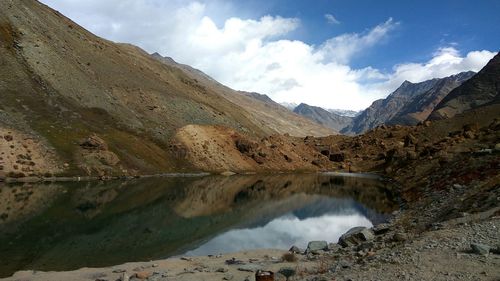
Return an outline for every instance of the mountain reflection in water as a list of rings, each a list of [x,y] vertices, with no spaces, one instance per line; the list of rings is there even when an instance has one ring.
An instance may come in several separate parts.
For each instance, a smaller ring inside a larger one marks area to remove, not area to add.
[[[187,252],[186,255],[203,255],[234,252],[243,250],[265,248],[289,249],[293,244],[304,249],[309,241],[316,240],[322,240],[334,242],[347,230],[356,226],[364,226],[368,227],[372,226],[371,221],[359,210],[360,206],[354,201],[347,199],[338,199],[315,195],[310,195],[311,198],[303,198],[303,196],[294,196],[301,200],[306,199],[307,205],[299,209],[278,217],[263,225],[245,228],[230,230],[217,236],[201,246],[194,250]],[[301,214],[300,219],[295,213]],[[318,206],[322,207],[318,210]]]
[[[286,249],[295,244],[302,247],[310,240],[336,241],[341,233],[353,226],[370,224],[385,220],[385,216],[397,208],[389,184],[375,179],[319,174],[298,174],[294,175],[243,176],[173,177],[150,178],[127,181],[55,183],[45,184],[0,185],[0,255],[9,258],[0,260],[0,277],[10,276],[16,271],[26,269],[49,271],[71,270],[83,267],[101,267],[136,261],[146,261],[184,254],[206,254],[257,248],[279,248]]]

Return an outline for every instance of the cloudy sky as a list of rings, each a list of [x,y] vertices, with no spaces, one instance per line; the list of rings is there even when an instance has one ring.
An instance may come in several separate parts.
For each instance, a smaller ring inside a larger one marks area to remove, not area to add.
[[[151,53],[156,52],[202,70],[219,81],[237,90],[253,91],[268,95],[278,102],[306,103],[329,108],[361,110],[367,107],[375,100],[386,96],[404,81],[418,82],[432,78],[443,77],[469,70],[479,71],[495,53],[500,45],[500,17],[496,14],[500,9],[500,0],[469,1],[465,0],[380,1],[364,0],[347,1],[331,0],[248,0],[244,1],[222,0],[41,0],[46,4],[59,11],[99,36],[115,41],[136,44]]]

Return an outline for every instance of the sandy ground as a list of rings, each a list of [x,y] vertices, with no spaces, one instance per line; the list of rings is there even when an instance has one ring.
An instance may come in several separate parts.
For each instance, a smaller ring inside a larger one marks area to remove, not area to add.
[[[296,267],[296,263],[281,262],[280,257],[287,251],[277,250],[264,250],[260,250],[221,255],[210,257],[205,256],[199,257],[174,258],[149,262],[135,263],[131,263],[105,268],[83,268],[75,271],[63,272],[45,272],[23,271],[16,273],[13,277],[1,280],[41,280],[45,281],[70,280],[78,281],[99,280],[118,280],[122,277],[124,273],[131,277],[138,273],[141,274],[151,275],[155,272],[164,279],[157,280],[221,280],[225,277],[229,280],[245,280],[246,277],[253,281],[254,272],[251,271],[256,268],[260,268],[264,270],[269,270],[277,272],[281,267],[288,266]],[[234,258],[245,263],[245,264],[226,265],[225,261]]]

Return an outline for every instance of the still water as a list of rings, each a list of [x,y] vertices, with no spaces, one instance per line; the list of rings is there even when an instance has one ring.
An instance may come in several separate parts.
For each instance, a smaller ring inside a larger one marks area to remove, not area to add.
[[[383,221],[397,206],[391,191],[392,187],[385,182],[372,178],[322,174],[297,175],[209,177],[171,177],[142,179],[127,181],[54,183],[46,184],[0,185],[0,277],[9,276],[19,270],[69,270],[85,267],[102,267],[134,261],[146,261],[180,255],[206,255],[261,248],[287,249],[293,245],[305,247],[310,240],[324,240],[335,243],[342,233],[355,226],[368,226]]]

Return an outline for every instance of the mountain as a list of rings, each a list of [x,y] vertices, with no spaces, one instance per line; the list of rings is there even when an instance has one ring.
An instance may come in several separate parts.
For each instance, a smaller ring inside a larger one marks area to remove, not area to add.
[[[335,129],[336,131],[340,131],[344,128],[352,124],[354,118],[350,117],[342,116],[324,109],[320,107],[312,106],[302,103],[294,109],[294,112],[315,121],[320,124],[327,127]]]
[[[337,134],[333,129],[323,126],[292,112],[283,106],[275,102],[266,95],[250,92],[240,91],[236,91],[218,82],[206,74],[199,70],[187,65],[178,63],[170,57],[164,57],[156,53],[151,55],[156,59],[170,66],[181,70],[202,87],[213,90],[218,93],[226,99],[243,108],[247,112],[246,116],[263,129],[268,134],[278,133],[283,134],[289,134],[293,136],[305,136],[309,135],[318,136],[323,136]]]
[[[351,126],[343,130],[342,133],[352,133],[359,134],[383,124],[391,124],[414,125],[421,121],[425,120],[439,102],[452,90],[460,85],[474,74],[473,72],[465,72],[459,74],[439,79],[433,79],[417,83],[412,83],[408,81],[403,82],[401,86],[388,96],[387,98],[378,100],[356,117]]]
[[[280,104],[285,107],[291,111],[293,111],[298,105],[297,103],[289,102],[281,102]]]
[[[358,111],[351,110],[337,109],[327,109],[329,112],[334,113],[341,116],[351,117],[355,117],[359,115],[362,112]]]
[[[0,5],[0,119],[0,151],[5,154],[0,161],[0,177],[7,175],[18,176],[47,174],[68,175],[150,174],[171,171],[189,171],[196,170],[192,163],[185,162],[190,147],[178,148],[176,139],[180,130],[188,126],[195,131],[211,126],[229,131],[227,143],[235,142],[229,137],[242,134],[251,138],[260,138],[285,131],[293,135],[327,134],[333,131],[289,112],[285,108],[277,109],[277,113],[271,112],[274,108],[261,101],[247,97],[220,85],[199,71],[187,72],[187,68],[161,62],[139,48],[128,44],[119,44],[97,37],[56,11],[34,0],[1,0]]]
[[[422,94],[414,98],[413,101],[407,104],[400,110],[396,116],[386,122],[388,124],[415,125],[422,121],[426,120],[434,109],[450,92],[475,75],[475,72],[470,71],[468,72],[464,72],[441,79],[430,89]]]
[[[430,120],[449,118],[471,109],[486,105],[500,103],[500,52],[491,59],[485,67],[476,75],[449,93],[435,108],[429,117]]]

